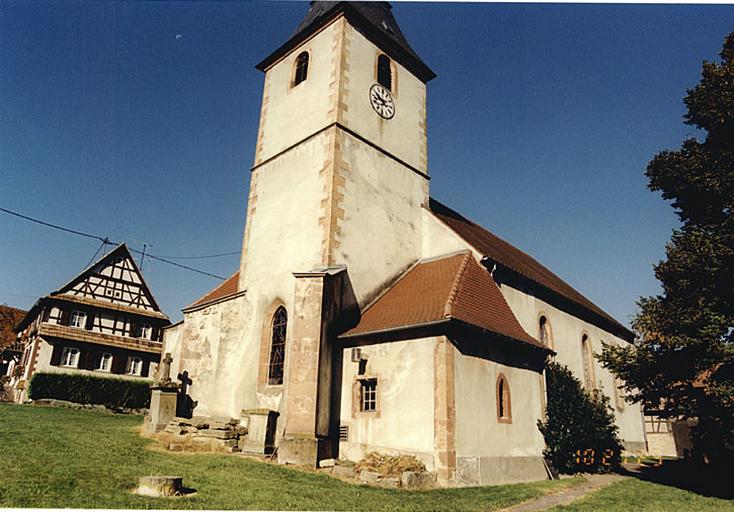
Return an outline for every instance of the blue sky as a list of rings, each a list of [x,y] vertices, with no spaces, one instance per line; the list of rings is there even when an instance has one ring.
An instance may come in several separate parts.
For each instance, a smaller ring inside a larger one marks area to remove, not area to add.
[[[428,87],[429,161],[432,195],[529,253],[625,324],[639,296],[659,292],[651,266],[664,256],[664,245],[678,219],[659,195],[647,191],[644,168],[655,153],[700,133],[682,122],[684,91],[697,83],[703,59],[716,60],[725,35],[734,29],[734,5],[655,5],[398,3],[392,10],[412,46],[439,76]],[[164,256],[198,256],[240,250],[250,169],[253,160],[263,77],[253,66],[288,38],[308,9],[307,2],[14,2],[0,2],[0,207],[115,240]],[[0,213],[0,303],[25,308],[81,271],[98,248],[98,242],[41,227]],[[181,310],[220,281],[147,260],[143,271],[162,308],[175,321]],[[177,261],[226,277],[237,269],[238,255],[211,259]]]

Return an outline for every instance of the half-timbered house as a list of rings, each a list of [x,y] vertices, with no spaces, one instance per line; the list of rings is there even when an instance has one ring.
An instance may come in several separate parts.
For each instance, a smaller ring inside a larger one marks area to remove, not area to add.
[[[168,317],[161,311],[126,245],[121,244],[59,289],[38,300],[15,329],[21,336],[23,346],[21,382],[29,382],[35,372],[81,372],[103,376],[110,375],[133,378],[151,378],[160,359],[161,349],[161,329],[170,324]],[[27,399],[27,393],[19,393],[19,400]]]

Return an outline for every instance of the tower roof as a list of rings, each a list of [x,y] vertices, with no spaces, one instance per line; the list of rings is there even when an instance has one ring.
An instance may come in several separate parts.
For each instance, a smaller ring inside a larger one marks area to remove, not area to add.
[[[290,39],[255,67],[265,72],[268,67],[325,25],[343,13],[351,24],[368,39],[400,63],[425,83],[437,76],[413,50],[399,27],[391,11],[392,7],[389,2],[378,1],[356,2],[332,1],[311,1],[309,10]]]

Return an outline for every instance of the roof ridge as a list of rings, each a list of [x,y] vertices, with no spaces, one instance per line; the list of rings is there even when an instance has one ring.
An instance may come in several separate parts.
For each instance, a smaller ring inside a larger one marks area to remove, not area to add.
[[[452,316],[453,310],[453,303],[456,298],[462,278],[469,263],[469,259],[473,257],[471,251],[467,250],[460,266],[457,272],[444,308],[444,317],[448,318]]]

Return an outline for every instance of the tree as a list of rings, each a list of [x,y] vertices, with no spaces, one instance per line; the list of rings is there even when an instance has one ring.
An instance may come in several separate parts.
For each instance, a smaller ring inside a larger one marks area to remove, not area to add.
[[[591,394],[585,391],[580,382],[568,368],[557,363],[550,363],[545,371],[548,391],[548,401],[546,409],[546,418],[544,422],[538,422],[538,427],[544,437],[546,444],[544,454],[558,471],[564,473],[609,471],[619,466],[622,447],[618,437],[618,431],[608,397],[601,392],[595,391]]]
[[[639,311],[632,323],[638,336],[634,346],[617,348],[606,345],[599,359],[608,368],[625,381],[629,399],[651,409],[659,409],[663,417],[696,418],[699,424],[693,429],[694,451],[705,460],[723,462],[734,455],[734,32],[725,37],[720,63],[704,61],[700,83],[687,91],[685,123],[705,131],[704,140],[686,139],[678,151],[662,151],[647,165],[648,188],[670,201],[682,223],[666,247],[666,259],[653,267],[662,287],[661,295],[641,298],[638,302]]]

